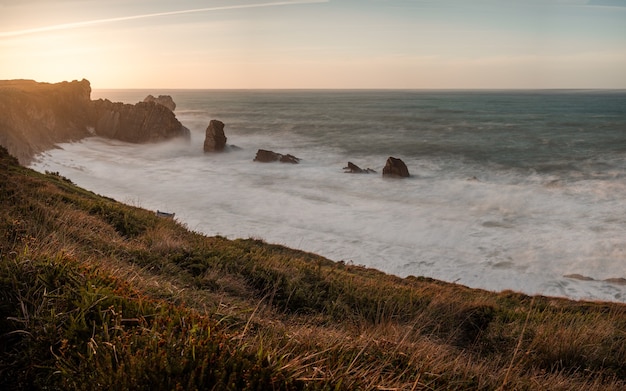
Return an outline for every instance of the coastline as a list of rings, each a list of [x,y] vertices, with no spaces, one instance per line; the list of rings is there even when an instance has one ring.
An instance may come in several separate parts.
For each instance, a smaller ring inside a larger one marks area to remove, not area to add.
[[[191,384],[198,388],[226,387],[236,381],[236,389],[264,389],[299,390],[315,386],[340,390],[388,388],[400,389],[475,388],[495,390],[501,388],[619,390],[626,384],[626,350],[622,327],[626,314],[625,304],[576,301],[540,296],[532,297],[513,292],[494,293],[421,277],[402,278],[253,239],[229,240],[219,236],[208,237],[192,232],[172,219],[159,218],[155,212],[122,204],[82,189],[56,173],[41,174],[18,165],[2,148],[0,152],[0,225],[7,233],[0,238],[0,288],[5,298],[0,321],[0,340],[6,348],[0,354],[0,367],[7,376],[0,377],[0,385],[13,389],[29,389],[52,386],[64,389],[84,389],[95,382],[105,387],[133,389],[139,384],[155,389],[169,389]]]
[[[55,147],[58,143],[77,141],[96,134],[113,139],[118,139],[130,142],[156,142],[178,137],[189,137],[189,132],[175,117],[174,113],[168,108],[153,101],[141,101],[133,105],[110,101],[106,99],[92,100],[90,82],[84,79],[80,81],[53,83],[41,83],[30,80],[0,80],[0,110],[4,114],[0,121],[0,143],[24,165],[29,164],[36,155]]]
[[[569,192],[564,183],[554,182],[554,176],[524,175],[507,177],[467,181],[484,167],[467,165],[459,176],[448,176],[451,170],[427,172],[439,162],[412,160],[411,167],[418,167],[418,176],[402,183],[347,177],[337,169],[346,165],[342,157],[330,155],[313,144],[298,151],[306,158],[298,169],[269,166],[253,166],[250,161],[255,149],[281,142],[279,149],[287,151],[306,140],[285,136],[263,138],[258,132],[247,134],[240,131],[231,138],[236,144],[242,143],[249,150],[212,157],[181,142],[180,149],[169,143],[145,144],[126,144],[110,140],[124,156],[119,156],[105,147],[94,150],[102,159],[89,169],[89,148],[98,140],[88,139],[81,143],[63,145],[69,151],[51,150],[46,156],[59,156],[59,166],[46,159],[34,165],[42,172],[62,172],[92,190],[135,205],[141,203],[153,209],[177,211],[179,219],[208,235],[224,235],[230,238],[260,237],[272,242],[321,254],[331,259],[368,266],[399,276],[421,275],[493,291],[508,289],[522,292],[580,299],[624,301],[620,270],[597,270],[581,263],[603,254],[568,253],[568,242],[564,241],[549,252],[536,256],[564,260],[550,271],[540,262],[524,263],[524,248],[532,248],[543,236],[534,238],[536,229],[556,232],[561,226],[551,226],[551,221],[535,221],[533,214],[554,215],[562,208],[563,215],[552,221],[579,227],[567,234],[582,238],[585,228],[568,218],[573,208],[580,208],[579,201],[566,198],[554,199],[555,194]],[[183,98],[183,109],[177,113],[194,131],[194,137],[199,138],[207,113],[190,109]],[[206,179],[179,182],[164,175],[178,166],[185,177]],[[189,193],[206,194],[202,201],[190,199],[179,200],[177,188],[187,188]],[[445,198],[449,208],[460,207],[449,213],[432,213]],[[273,102],[280,101],[282,94],[254,92]],[[235,184],[219,172],[227,170],[241,179]],[[200,183],[205,181],[220,189],[221,198]],[[591,242],[608,249],[614,238]],[[343,92],[341,101],[351,102],[358,94]],[[231,115],[245,114],[245,106],[231,107]],[[233,121],[235,130],[239,127],[264,125]],[[118,172],[113,177],[97,179],[102,171]],[[371,213],[372,208],[386,210],[387,218]],[[606,210],[599,209],[595,225],[601,224]],[[290,126],[310,126],[291,121],[289,116],[283,121]],[[144,167],[143,171],[124,179],[136,167]],[[239,93],[229,93],[225,101],[230,104]],[[272,201],[261,214],[256,206]],[[73,160],[87,152],[85,164]],[[492,247],[476,239],[480,237],[497,244]],[[314,101],[327,97],[323,92],[318,92]],[[270,116],[284,116],[283,112],[270,111]],[[325,140],[319,145],[334,145],[334,140]],[[132,185],[143,183],[147,193]],[[168,162],[169,168],[158,166],[160,160]],[[413,206],[403,212],[402,205],[408,202]],[[211,216],[205,216],[202,210],[214,210]],[[312,127],[319,126],[319,120],[312,118]],[[373,205],[383,195],[387,201]],[[506,232],[517,232],[517,237],[507,236]],[[380,97],[378,91],[368,101]],[[395,213],[387,208],[398,205]],[[517,186],[526,180],[530,186]],[[468,243],[456,250],[457,243]],[[376,159],[383,162],[385,154]],[[511,209],[511,201],[518,207]]]

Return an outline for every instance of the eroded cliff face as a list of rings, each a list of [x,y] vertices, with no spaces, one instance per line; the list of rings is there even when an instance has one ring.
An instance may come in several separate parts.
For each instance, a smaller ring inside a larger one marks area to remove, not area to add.
[[[21,164],[27,164],[37,154],[53,147],[57,143],[77,140],[90,135],[88,130],[93,120],[90,97],[91,89],[89,81],[83,79],[82,81],[63,82],[54,84],[40,83],[30,80],[16,80],[0,81],[0,144],[6,147],[9,152],[19,160]]]
[[[158,142],[177,137],[189,137],[189,130],[182,125],[176,118],[174,113],[168,108],[155,102],[140,102],[133,105],[99,99],[92,102],[95,122],[95,135],[111,138],[133,143]]]
[[[91,88],[88,80],[56,83],[40,83],[30,80],[12,80],[0,81],[0,143],[24,165],[28,165],[35,155],[52,148],[59,143],[76,141],[94,134],[100,136],[136,143],[161,141],[177,137],[189,137],[189,131],[176,118],[173,112],[165,106],[152,102],[140,102],[135,105],[111,102],[107,100],[91,101]]]
[[[176,105],[171,96],[167,95],[159,95],[156,99],[153,95],[148,95],[145,99],[144,97],[144,102],[149,102],[153,101],[170,109],[171,111],[175,111]]]

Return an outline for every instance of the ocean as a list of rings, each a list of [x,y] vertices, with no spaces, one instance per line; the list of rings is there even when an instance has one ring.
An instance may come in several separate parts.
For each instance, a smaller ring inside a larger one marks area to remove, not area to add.
[[[136,145],[94,137],[41,154],[32,167],[40,171],[56,171],[85,188],[130,204],[177,214],[176,219],[194,231],[231,238],[255,238],[319,254],[334,260],[375,268],[400,276],[424,276],[494,291],[508,290],[568,298],[626,302],[626,92],[577,90],[539,91],[477,91],[181,90],[94,90],[91,98],[136,103],[148,95],[170,94],[176,103],[176,117],[191,130],[191,141],[176,140],[158,144]],[[225,153],[203,153],[204,132],[211,118],[224,121],[228,145],[240,147]],[[266,149],[302,158],[300,165],[253,162],[257,149]],[[412,176],[406,179],[382,178],[382,169],[389,156],[404,160]],[[363,168],[377,170],[376,174],[347,174],[343,169],[349,161]]]

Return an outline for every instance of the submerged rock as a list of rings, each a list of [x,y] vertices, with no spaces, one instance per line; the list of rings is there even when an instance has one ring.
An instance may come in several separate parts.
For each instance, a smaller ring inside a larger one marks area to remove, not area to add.
[[[383,170],[383,176],[403,178],[410,177],[408,169],[405,163],[401,160],[393,157],[389,157]]]
[[[174,111],[176,107],[176,105],[171,96],[167,95],[159,95],[156,99],[153,95],[149,95],[142,101],[147,102],[154,102],[158,104],[162,105],[166,107],[172,111]]]
[[[595,281],[595,279],[591,277],[582,275],[581,274],[573,273],[575,274],[570,274],[564,275],[565,278],[576,279],[576,280],[587,281]]]
[[[604,280],[605,282],[620,285],[626,285],[626,279],[621,277],[617,277],[619,278],[608,278]]]
[[[366,173],[364,174],[372,173],[376,173],[376,171],[370,168],[362,169],[358,166],[351,162],[348,162],[348,166],[343,168],[345,173]]]
[[[285,155],[271,151],[267,150],[259,149],[253,161],[259,162],[266,163],[279,161],[285,163],[298,164],[300,161],[300,159],[294,156],[289,154]]]
[[[227,138],[225,135],[224,130],[225,124],[218,120],[211,120],[206,130],[204,145],[204,152],[219,152],[224,151],[226,144]]]
[[[573,274],[568,274],[563,276],[563,277],[573,279],[584,281],[599,281],[591,277],[575,273]],[[611,278],[603,279],[602,281],[607,283],[619,285],[626,285],[626,278],[618,277],[616,278]]]

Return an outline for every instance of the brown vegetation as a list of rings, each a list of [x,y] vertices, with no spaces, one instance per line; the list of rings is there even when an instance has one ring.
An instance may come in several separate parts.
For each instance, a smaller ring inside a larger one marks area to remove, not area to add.
[[[78,188],[56,173],[40,174],[23,168],[0,147],[0,389],[259,389],[484,390],[617,390],[626,388],[626,305],[614,303],[578,302],[506,292],[497,294],[418,277],[403,279],[362,267],[332,262],[319,256],[253,240],[232,240],[198,235],[170,219],[159,219],[150,211],[124,205]]]

